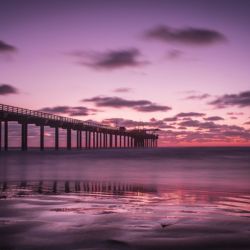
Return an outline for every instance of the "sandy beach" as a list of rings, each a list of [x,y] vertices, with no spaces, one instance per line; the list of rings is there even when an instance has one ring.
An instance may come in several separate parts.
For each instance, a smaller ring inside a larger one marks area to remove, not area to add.
[[[142,150],[114,150],[58,152],[42,152],[34,151],[25,153],[15,152],[1,153],[0,210],[0,249],[160,249],[248,249],[250,245],[249,237],[250,231],[249,153],[249,148],[236,149],[231,148],[192,148],[172,148],[148,150],[148,154],[144,154]]]

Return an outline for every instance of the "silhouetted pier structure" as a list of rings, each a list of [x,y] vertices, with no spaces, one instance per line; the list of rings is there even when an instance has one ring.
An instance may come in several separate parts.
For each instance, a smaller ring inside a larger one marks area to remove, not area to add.
[[[54,146],[55,150],[59,150],[59,128],[66,130],[66,147],[69,151],[72,147],[72,130],[76,130],[76,139],[77,149],[116,148],[148,148],[157,147],[158,134],[149,133],[145,130],[134,129],[132,130],[127,130],[123,127],[112,127],[97,123],[84,121],[80,120],[32,110],[0,104],[0,151],[3,147],[6,152],[9,148],[8,143],[8,122],[14,121],[20,123],[21,135],[21,149],[25,152],[28,148],[28,124],[34,124],[40,127],[40,150],[44,150],[45,146],[45,126],[54,128],[55,137]],[[83,141],[83,133],[84,137],[85,141]]]

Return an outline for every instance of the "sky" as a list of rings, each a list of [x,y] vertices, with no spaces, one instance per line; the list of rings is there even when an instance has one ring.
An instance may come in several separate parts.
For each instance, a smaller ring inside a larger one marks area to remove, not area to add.
[[[237,1],[227,0],[208,1],[200,0],[164,0],[105,1],[25,0],[1,0],[0,7],[0,103],[57,114],[83,120],[92,120],[114,126],[125,126],[129,129],[135,128],[160,129],[160,146],[221,146],[250,145],[250,54],[249,50],[250,38],[249,26],[250,20],[250,2],[242,0]],[[18,126],[13,125],[13,137]]]

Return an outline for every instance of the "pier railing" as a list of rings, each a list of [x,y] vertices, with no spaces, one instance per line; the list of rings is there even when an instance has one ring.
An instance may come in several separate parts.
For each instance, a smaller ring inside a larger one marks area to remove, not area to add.
[[[0,111],[3,111],[11,113],[20,115],[29,116],[47,119],[55,121],[59,121],[69,123],[87,126],[91,126],[100,128],[104,128],[113,130],[117,130],[120,128],[116,127],[113,127],[94,122],[92,122],[84,121],[72,118],[66,117],[61,116],[44,112],[40,111],[31,110],[23,108],[13,106],[2,104],[0,104]]]

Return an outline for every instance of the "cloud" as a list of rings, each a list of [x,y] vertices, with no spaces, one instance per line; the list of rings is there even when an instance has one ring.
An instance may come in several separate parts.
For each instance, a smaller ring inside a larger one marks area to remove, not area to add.
[[[113,92],[118,93],[124,93],[131,92],[132,89],[130,88],[117,88],[113,90]]]
[[[177,128],[180,130],[186,130],[187,128],[188,127],[181,126]]]
[[[246,107],[250,106],[250,91],[246,91],[238,94],[227,94],[220,97],[211,102],[208,103],[216,108],[224,108],[232,106],[245,107]]]
[[[0,53],[13,52],[17,51],[17,48],[9,44],[5,43],[5,42],[0,40]]]
[[[91,98],[87,99],[83,99],[82,101],[87,102],[94,102],[96,106],[103,107],[112,107],[116,108],[125,107],[129,107],[142,106],[151,104],[151,102],[147,100],[135,100],[137,101],[132,100],[128,100],[118,97],[109,97],[98,96]]]
[[[180,58],[182,56],[183,52],[179,50],[175,49],[168,51],[167,56],[167,58],[174,60]]]
[[[80,59],[80,64],[96,69],[104,69],[109,70],[127,67],[136,67],[141,66],[147,64],[147,62],[145,61],[140,60],[141,54],[139,50],[135,48],[128,48],[130,49],[116,50],[110,50],[106,52],[102,53],[95,52],[89,53],[78,51],[72,53],[70,54],[74,56],[79,59]]]
[[[111,97],[98,96],[91,98],[81,100],[84,102],[93,102],[96,106],[101,107],[123,108],[131,108],[137,111],[144,112],[169,111],[172,108],[170,107],[156,104],[151,102],[152,101],[144,100],[129,100],[118,97]]]
[[[162,111],[166,111],[171,110],[171,107],[161,105],[153,104],[149,104],[151,105],[140,106],[133,108],[136,110],[142,112],[151,112]]]
[[[237,120],[239,118],[235,116],[231,116],[230,119],[235,120]]]
[[[178,120],[178,117],[174,116],[176,117],[168,117],[163,119],[164,121],[169,122],[173,122]]]
[[[178,29],[168,27],[168,26],[161,25],[154,28],[145,32],[145,37],[148,38],[157,40],[165,42],[172,42],[181,43],[189,45],[210,45],[215,43],[222,42],[226,40],[225,36],[221,33],[217,31],[209,29],[203,28],[198,28],[190,27]]]
[[[118,118],[111,118],[107,119],[104,119],[102,122],[103,124],[111,126],[126,127],[128,128],[140,126],[144,126],[145,124],[145,122],[141,122],[128,119]]]
[[[218,121],[223,120],[225,119],[219,116],[209,116],[211,117],[203,118],[203,119],[207,121]]]
[[[169,122],[173,122],[178,121],[178,120],[184,118],[182,119],[186,119],[187,117],[188,121],[190,117],[202,117],[206,115],[207,114],[195,112],[182,112],[180,113],[179,113],[172,117],[168,117],[163,119],[163,121]]]
[[[232,116],[244,115],[244,113],[242,112],[227,112],[227,115],[231,115],[229,116],[234,115]]]
[[[14,87],[8,84],[0,84],[0,95],[5,95],[14,94],[18,94],[18,90]]]
[[[197,120],[195,120],[189,119],[191,120],[180,122],[179,124],[180,126],[191,127],[195,127],[199,130],[204,130],[202,129],[213,131],[221,131],[221,132],[229,130],[232,131],[230,130],[236,131],[234,130],[241,131],[245,129],[241,127],[235,125],[217,124],[211,121],[202,122]]]
[[[175,144],[192,143],[208,143],[211,145],[215,145],[218,143],[222,143],[223,145],[228,144],[228,145],[233,144],[237,143],[235,142],[242,143],[248,143],[250,139],[250,135],[249,131],[246,130],[238,131],[228,129],[224,131],[218,131],[214,132],[208,131],[209,132],[197,131],[184,131],[186,130],[179,131],[175,131],[171,130],[163,131],[159,132],[161,133],[160,137],[162,142],[166,144],[171,144],[171,145]]]
[[[179,113],[175,116],[178,117],[201,117],[206,115],[204,113],[192,112],[188,112],[184,113],[186,112],[183,112]]]
[[[191,95],[185,98],[185,99],[190,100],[202,100],[210,97],[210,95],[208,94],[201,94],[199,95]]]
[[[165,124],[164,121],[160,120],[155,120],[150,119],[150,121],[137,121],[129,119],[117,118],[108,118],[110,119],[105,119],[101,122],[104,124],[111,126],[125,127],[128,128],[145,127],[155,129],[164,129],[168,128],[174,129],[175,127]]]
[[[189,127],[199,127],[200,123],[200,121],[196,120],[186,120],[188,121],[183,121],[179,123],[180,126]]]
[[[245,129],[239,126],[222,124],[217,124],[213,122],[201,122],[194,120],[182,122],[179,124],[185,123],[188,127],[192,127],[192,130],[186,129],[186,127],[178,127],[179,130],[161,130],[160,132],[161,136],[160,137],[162,142],[166,144],[168,143],[173,144],[182,144],[187,142],[190,143],[198,142],[201,143],[208,143],[211,145],[218,143],[226,143],[230,144],[241,143],[249,143],[250,139],[250,130]]]
[[[73,107],[67,106],[56,106],[54,107],[46,107],[39,110],[41,111],[51,113],[62,114],[66,114],[70,116],[86,116],[94,114],[98,111],[95,109],[90,109],[86,107],[80,106]]]
[[[250,125],[250,121],[246,122],[243,124],[247,125]]]

